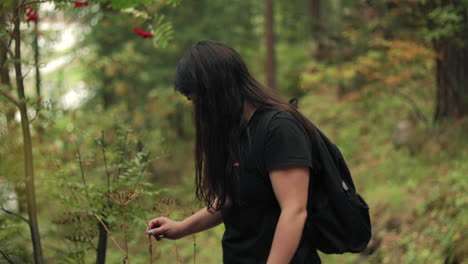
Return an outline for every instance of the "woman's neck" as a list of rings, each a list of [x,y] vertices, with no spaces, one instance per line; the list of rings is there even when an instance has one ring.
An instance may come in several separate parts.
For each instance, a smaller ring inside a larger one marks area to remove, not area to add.
[[[255,112],[256,109],[249,101],[245,100],[244,103],[243,119],[247,122],[249,121]]]

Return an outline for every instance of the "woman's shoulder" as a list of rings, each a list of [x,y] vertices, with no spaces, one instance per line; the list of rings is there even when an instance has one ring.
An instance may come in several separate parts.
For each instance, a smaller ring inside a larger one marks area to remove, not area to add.
[[[274,112],[272,118],[273,119],[280,119],[284,118],[288,119],[295,120],[292,114],[285,110],[276,108],[272,106],[260,106],[259,109],[260,111],[265,113],[270,112]]]
[[[263,109],[265,114],[263,118],[271,118],[267,123],[266,130],[268,134],[280,131],[284,131],[284,133],[288,133],[301,128],[300,124],[292,114],[287,111],[283,110],[276,109],[269,107],[271,108]],[[271,112],[270,115],[266,114],[267,112]]]
[[[286,123],[293,123],[298,124],[298,122],[294,116],[292,114],[285,110],[276,109],[272,108],[270,108],[265,111],[274,111],[274,112],[271,119],[271,124],[277,124],[277,125]]]

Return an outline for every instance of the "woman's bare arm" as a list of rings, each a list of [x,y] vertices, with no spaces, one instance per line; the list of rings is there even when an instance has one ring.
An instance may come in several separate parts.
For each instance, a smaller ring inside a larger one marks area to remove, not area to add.
[[[283,264],[291,261],[298,247],[302,234],[307,214],[308,185],[309,183],[309,167],[297,167],[289,166],[271,171],[269,175],[271,180],[274,192],[281,208],[281,212],[275,232],[267,264],[274,264],[278,263]]]
[[[206,207],[196,213],[182,221],[182,226],[185,231],[186,235],[194,234],[195,233],[212,228],[222,223],[222,216],[220,211],[215,211],[212,213],[208,211]]]

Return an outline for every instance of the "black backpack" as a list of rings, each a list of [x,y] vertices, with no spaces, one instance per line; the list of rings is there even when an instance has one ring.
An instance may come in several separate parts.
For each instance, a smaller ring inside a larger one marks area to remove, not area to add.
[[[315,248],[327,254],[341,254],[347,252],[358,253],[365,249],[371,237],[371,225],[368,205],[365,201],[356,191],[350,172],[340,151],[316,126],[310,123],[314,129],[311,133],[307,132],[311,145],[314,169],[310,174],[317,174],[319,177],[312,177],[309,184],[308,215],[304,229],[304,236]],[[278,110],[267,111],[260,119],[255,137],[254,148],[257,152],[262,149],[265,143],[266,133],[269,123]],[[262,162],[259,171],[265,171]],[[258,153],[254,153],[255,157],[260,157]],[[290,102],[297,106],[292,100]]]

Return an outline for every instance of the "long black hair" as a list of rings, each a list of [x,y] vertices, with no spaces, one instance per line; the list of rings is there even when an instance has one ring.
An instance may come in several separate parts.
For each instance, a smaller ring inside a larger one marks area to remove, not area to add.
[[[241,56],[234,50],[226,45],[216,41],[201,41],[189,48],[178,64],[174,79],[176,90],[186,96],[192,98],[194,106],[194,114],[196,130],[195,163],[196,175],[196,194],[199,199],[204,201],[210,211],[223,209],[229,201],[236,201],[236,193],[237,179],[242,172],[232,165],[241,159],[240,136],[246,122],[243,120],[244,102],[247,101],[257,108],[262,105],[285,111],[293,115],[302,125],[305,129],[310,128],[311,124],[296,108],[274,90],[263,86],[251,76]]]

